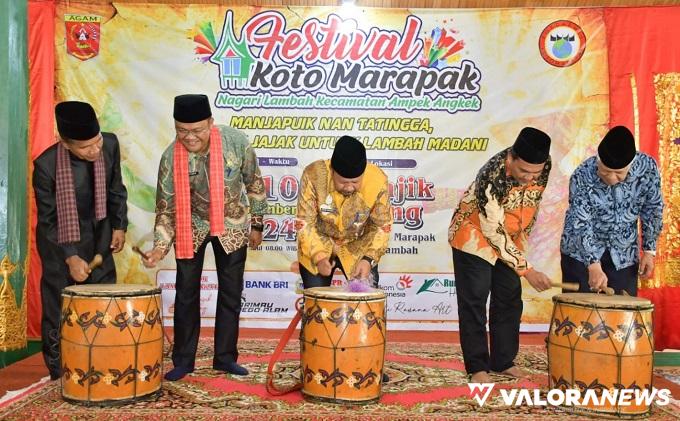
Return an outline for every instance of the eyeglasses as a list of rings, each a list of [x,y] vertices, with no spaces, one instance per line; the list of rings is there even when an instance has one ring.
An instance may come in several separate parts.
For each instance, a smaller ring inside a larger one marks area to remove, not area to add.
[[[188,130],[183,128],[176,128],[176,132],[177,136],[181,139],[183,139],[189,136],[189,134],[193,135],[194,137],[198,137],[207,130],[209,129],[209,126],[203,128],[197,129]]]

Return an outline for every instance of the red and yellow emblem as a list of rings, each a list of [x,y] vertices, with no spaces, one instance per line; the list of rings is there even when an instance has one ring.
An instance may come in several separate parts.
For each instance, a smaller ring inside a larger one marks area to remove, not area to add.
[[[100,26],[102,20],[102,16],[66,14],[64,17],[66,30],[65,32],[66,38],[67,53],[83,61],[89,59],[98,55],[101,35]]]

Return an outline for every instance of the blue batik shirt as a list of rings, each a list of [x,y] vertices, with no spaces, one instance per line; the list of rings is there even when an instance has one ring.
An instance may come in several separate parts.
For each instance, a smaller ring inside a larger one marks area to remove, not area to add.
[[[597,174],[597,157],[592,157],[583,162],[575,171],[570,179],[569,196],[569,207],[566,213],[564,228],[561,240],[561,252],[587,265],[600,261],[605,250],[609,250],[613,262],[617,270],[637,264],[639,258],[638,219],[642,222],[642,248],[646,251],[656,251],[656,243],[662,227],[663,202],[660,187],[660,177],[655,160],[647,154],[638,152],[624,181],[611,186],[603,182]]]

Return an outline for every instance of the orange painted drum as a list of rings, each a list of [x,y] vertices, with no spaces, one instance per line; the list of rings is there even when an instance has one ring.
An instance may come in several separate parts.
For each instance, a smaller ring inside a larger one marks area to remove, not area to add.
[[[302,392],[305,397],[311,400],[350,404],[363,404],[377,401],[380,397],[385,349],[386,328],[385,307],[385,293],[377,288],[366,292],[349,292],[333,287],[318,287],[304,290],[304,307],[300,333]]]
[[[63,398],[68,401],[83,404],[109,405],[153,398],[160,394],[162,370],[163,329],[162,325],[160,289],[152,286],[125,284],[72,285],[62,291],[61,346],[61,361],[63,372],[61,381]]]
[[[609,296],[585,293],[564,293],[553,297],[554,305],[548,341],[548,360],[549,382],[551,389],[580,389],[582,400],[588,392],[597,396],[597,403],[588,398],[585,405],[567,407],[577,412],[597,415],[630,418],[647,417],[652,408],[644,402],[637,403],[633,398],[630,405],[619,405],[619,401],[612,399],[601,399],[605,390],[611,397],[616,389],[652,389],[653,345],[653,304],[647,299],[625,296]]]

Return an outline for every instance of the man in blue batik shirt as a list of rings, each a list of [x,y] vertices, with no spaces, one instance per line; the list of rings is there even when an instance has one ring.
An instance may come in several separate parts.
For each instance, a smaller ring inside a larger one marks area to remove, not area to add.
[[[649,278],[653,272],[657,240],[662,227],[663,203],[660,188],[660,177],[655,160],[647,154],[636,151],[633,135],[623,125],[612,128],[605,136],[598,147],[598,156],[589,158],[576,169],[570,179],[569,200],[561,242],[561,262],[563,282],[579,282],[581,292],[600,291],[607,287],[613,288],[618,295],[623,289],[631,296],[637,295],[637,277]],[[639,256],[638,218],[641,220],[643,254]]]

